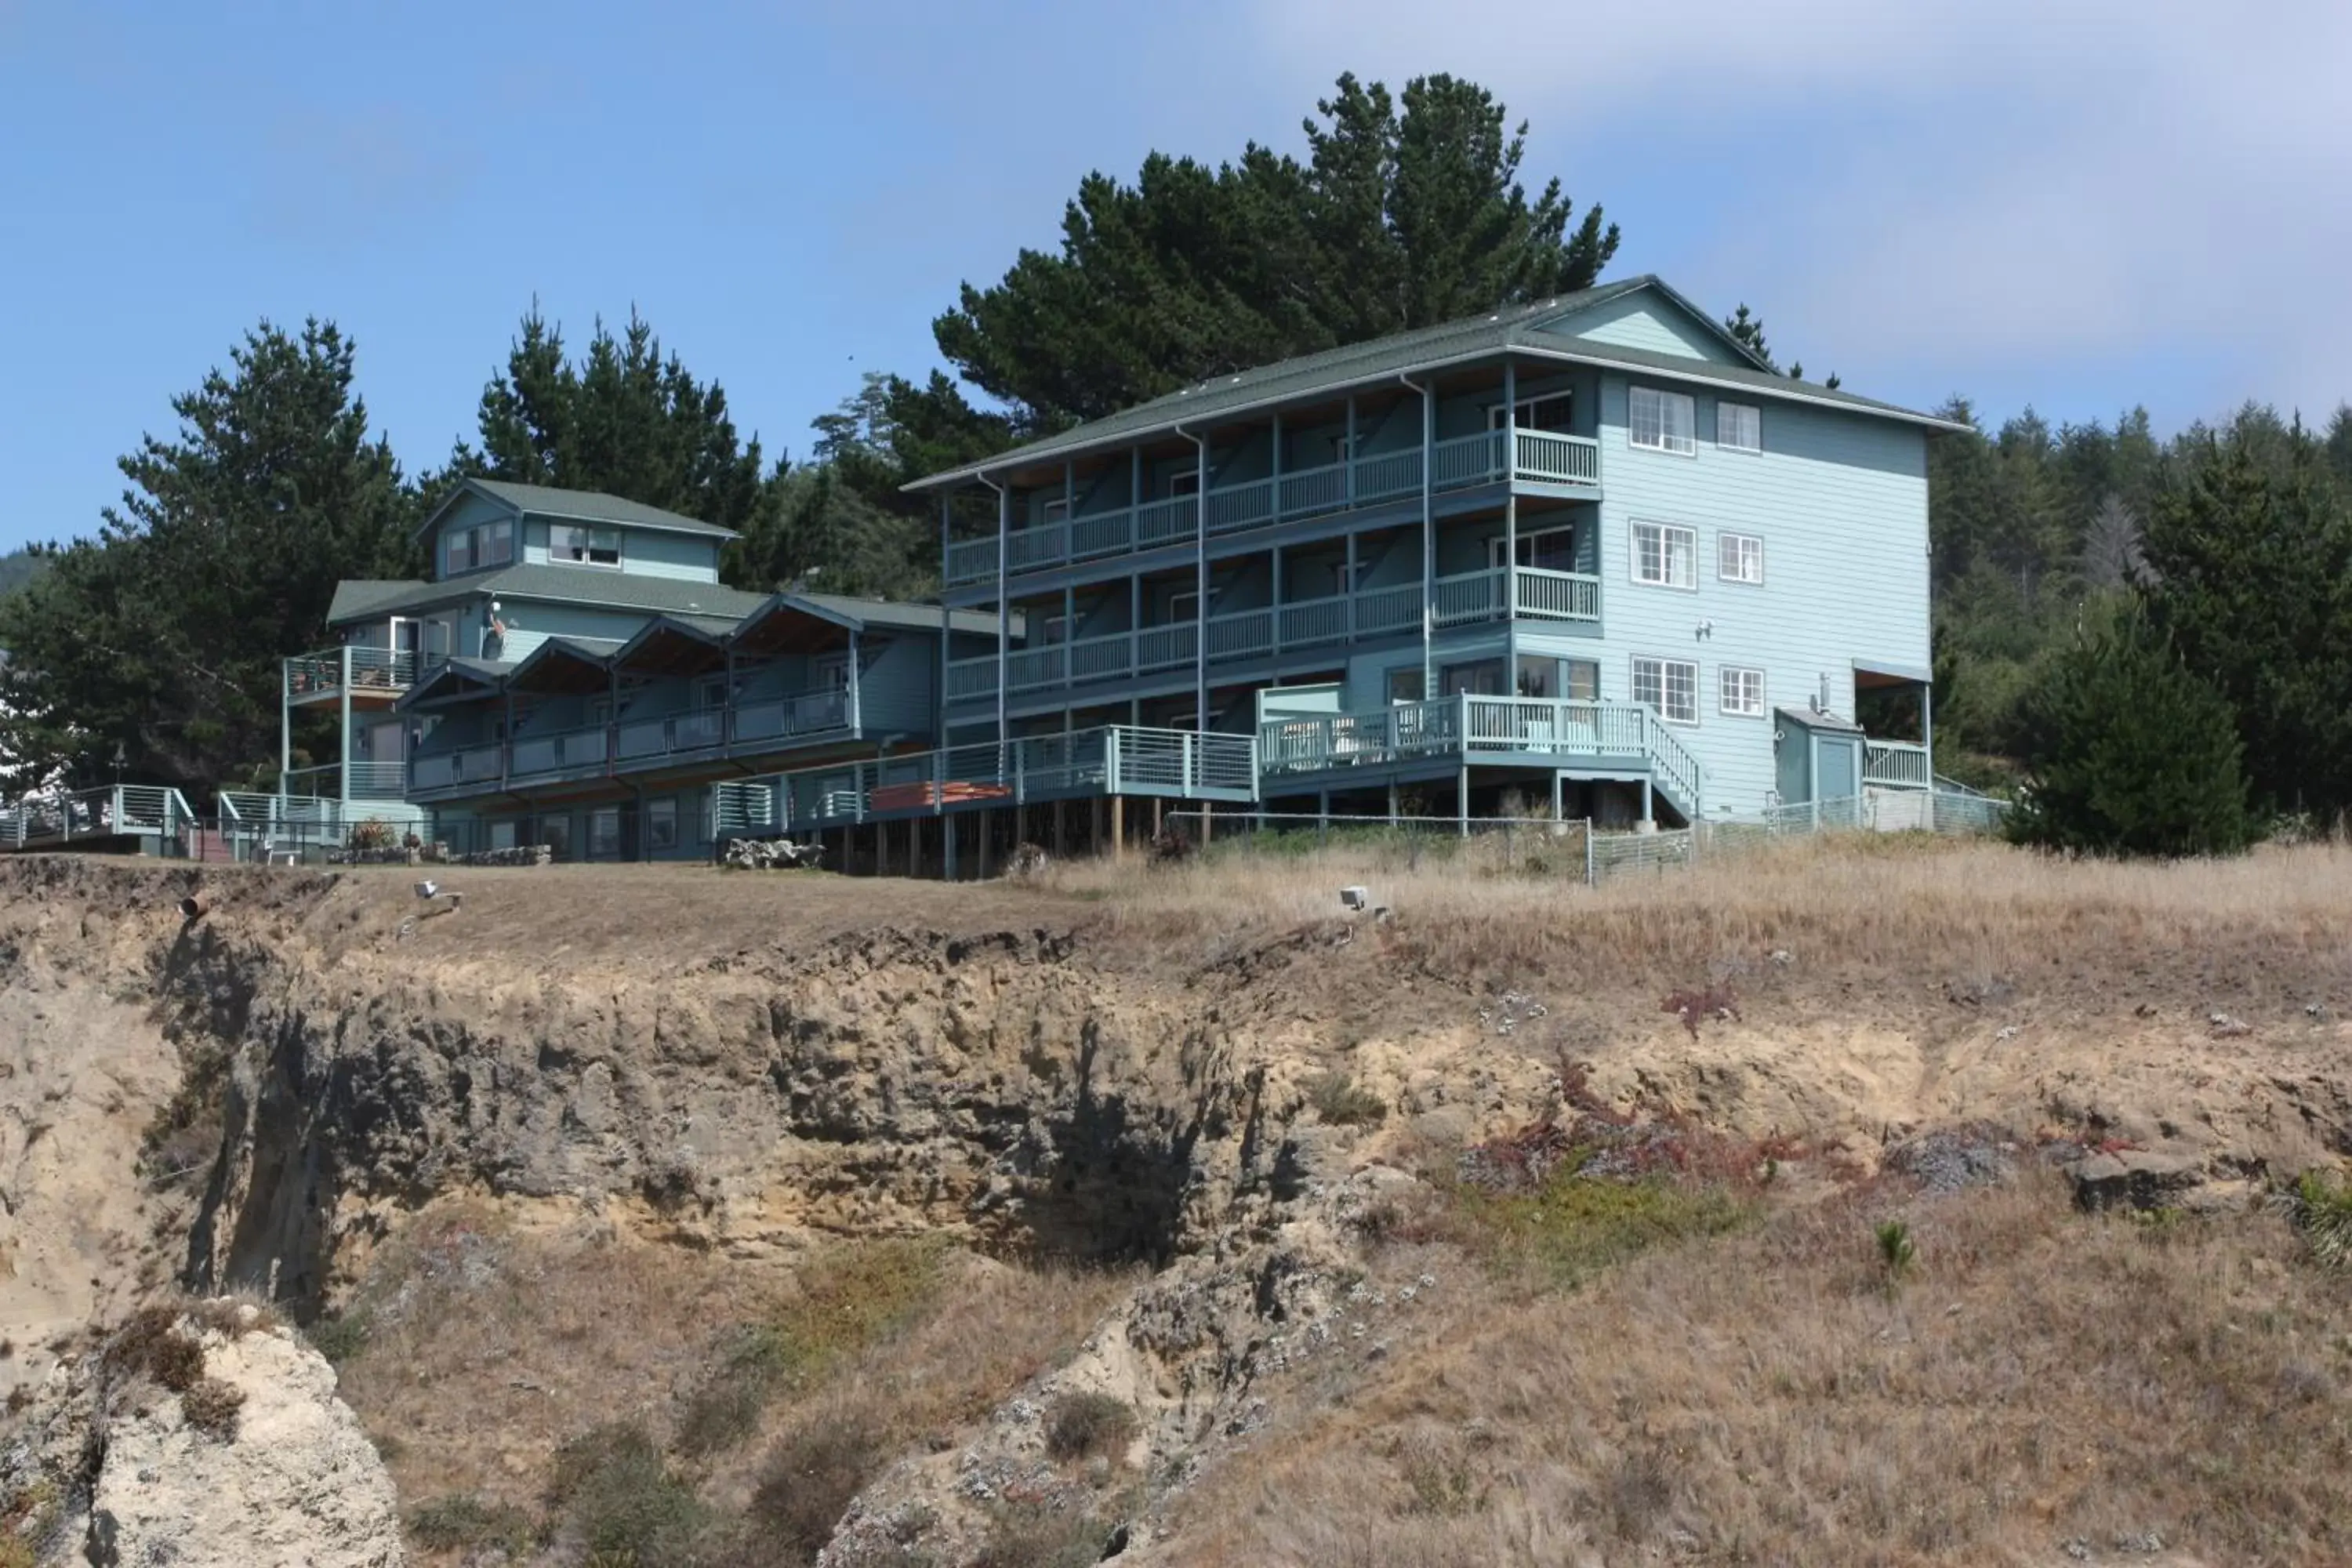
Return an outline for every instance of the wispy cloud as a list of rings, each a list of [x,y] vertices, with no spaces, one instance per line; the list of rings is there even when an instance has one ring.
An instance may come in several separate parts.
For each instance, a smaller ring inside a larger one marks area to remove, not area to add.
[[[2141,362],[2159,347],[2201,367],[2173,417],[2215,411],[2251,395],[2318,411],[2352,394],[2352,317],[2336,308],[2352,228],[2352,101],[2340,79],[2352,52],[2352,7],[2297,0],[2250,15],[2179,3],[2060,5],[1997,0],[1950,8],[1826,0],[1769,7],[1688,0],[1670,18],[1640,7],[1535,6],[1467,26],[1402,0],[1284,0],[1261,13],[1266,46],[1326,76],[1340,50],[1354,68],[1391,79],[1442,68],[1475,77],[1535,121],[1543,151],[1571,170],[1580,196],[1671,183],[1686,230],[1660,247],[1631,235],[1629,258],[1675,272],[1708,300],[1748,299],[1806,359],[1913,384],[2030,389],[2100,355]]]

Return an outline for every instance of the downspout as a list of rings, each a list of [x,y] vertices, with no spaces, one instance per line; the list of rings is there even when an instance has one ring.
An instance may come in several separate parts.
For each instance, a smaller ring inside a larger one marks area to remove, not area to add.
[[[1434,576],[1433,489],[1433,486],[1434,405],[1433,387],[1417,384],[1406,374],[1399,373],[1400,383],[1420,395],[1423,406],[1423,426],[1421,456],[1423,541],[1423,701],[1434,700],[1433,648]]]
[[[940,586],[940,625],[938,684],[934,705],[934,745],[944,748],[948,742],[945,721],[948,702],[952,627],[951,611],[948,600],[948,562],[950,547],[951,497],[942,490],[940,504],[940,539],[941,578]]]
[[[1205,552],[1209,491],[1208,442],[1176,425],[1173,433],[1194,443],[1198,451],[1196,495],[1196,686],[1195,732],[1205,732],[1209,720],[1206,662],[1209,575]]]
[[[998,741],[1001,746],[1009,737],[1006,694],[1009,677],[1009,605],[1007,594],[1010,507],[1010,489],[982,475],[977,476],[983,486],[996,492],[998,500],[997,603],[998,607],[996,700]]]

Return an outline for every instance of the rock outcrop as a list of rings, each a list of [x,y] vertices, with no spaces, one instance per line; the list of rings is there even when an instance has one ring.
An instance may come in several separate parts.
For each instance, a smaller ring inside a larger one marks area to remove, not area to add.
[[[201,1568],[395,1568],[404,1561],[394,1486],[373,1446],[336,1392],[334,1370],[295,1333],[246,1303],[219,1300],[179,1319],[138,1317],[100,1348],[59,1366],[35,1397],[20,1439],[0,1457],[0,1483],[15,1501],[20,1538],[43,1563]],[[178,1352],[176,1357],[124,1348],[143,1333]]]

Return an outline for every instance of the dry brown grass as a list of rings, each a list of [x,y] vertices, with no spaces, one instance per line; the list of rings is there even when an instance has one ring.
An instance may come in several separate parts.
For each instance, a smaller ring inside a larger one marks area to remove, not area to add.
[[[1061,1363],[1111,1302],[1134,1286],[1133,1275],[1018,1268],[929,1246],[890,1241],[825,1244],[805,1257],[746,1261],[638,1239],[611,1226],[464,1200],[441,1205],[374,1258],[341,1335],[341,1391],[379,1443],[419,1531],[425,1561],[467,1549],[444,1515],[492,1520],[501,1538],[542,1510],[564,1446],[597,1430],[641,1429],[661,1462],[636,1468],[675,1474],[690,1491],[672,1497],[728,1563],[795,1563],[815,1512],[898,1452],[941,1445],[1035,1375]],[[793,1342],[789,1370],[751,1409],[740,1439],[723,1453],[695,1455],[679,1447],[680,1425],[752,1327],[776,1328]],[[790,1542],[772,1529],[736,1540],[737,1521],[752,1518],[764,1482],[768,1514],[797,1520]],[[874,1440],[844,1445],[817,1440],[851,1416]]]
[[[2263,849],[2237,859],[2166,864],[2063,861],[1994,842],[1863,835],[1785,841],[1710,859],[1694,868],[1625,878],[1593,890],[1555,876],[1510,874],[1489,866],[1475,843],[1458,860],[1427,858],[1412,869],[1398,850],[1339,847],[1305,855],[1215,857],[1161,869],[1092,861],[1055,865],[1042,880],[1045,893],[1094,904],[1103,933],[1160,943],[1224,944],[1341,918],[1337,889],[1359,882],[1396,913],[1385,938],[1437,970],[1470,975],[1573,964],[1584,973],[1642,980],[1701,973],[1722,955],[1792,949],[1854,969],[1992,973],[2029,961],[2101,959],[2116,952],[2269,952],[2281,959],[2352,960],[2352,847],[2328,844]]]
[[[1642,1561],[1778,1563],[2049,1563],[2078,1541],[2100,1562],[2168,1548],[2211,1563],[2342,1563],[2352,1553],[2352,1432],[2342,1413],[2352,1373],[2344,1283],[2298,1263],[2294,1243],[2275,1217],[2152,1223],[2076,1215],[2055,1178],[2036,1177],[1905,1209],[1920,1250],[1913,1282],[1889,1296],[1871,1231],[1895,1199],[1864,1193],[1785,1215],[1761,1231],[1652,1254],[1584,1291],[1512,1300],[1465,1290],[1420,1351],[1347,1408],[1307,1415],[1208,1479],[1182,1508],[1187,1563],[1458,1564]]]

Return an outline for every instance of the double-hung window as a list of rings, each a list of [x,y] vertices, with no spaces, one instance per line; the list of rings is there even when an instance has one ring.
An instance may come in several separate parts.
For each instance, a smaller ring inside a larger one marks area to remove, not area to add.
[[[1765,714],[1764,671],[1759,668],[1722,666],[1718,673],[1720,711],[1727,716],[1761,717]]]
[[[474,564],[474,531],[468,529],[449,531],[446,536],[446,571],[451,574],[470,571]]]
[[[1718,537],[1718,576],[1721,581],[1760,585],[1764,582],[1763,541],[1759,536],[1724,531]]]
[[[1636,656],[1632,662],[1632,689],[1634,701],[1651,706],[1669,723],[1696,724],[1698,721],[1696,697],[1697,667],[1695,662]]]
[[[1632,530],[1633,579],[1636,583],[1683,589],[1696,589],[1696,531],[1690,528],[1636,521]]]
[[[505,521],[479,526],[474,532],[474,554],[478,564],[484,567],[501,566],[512,561],[512,523]]]
[[[1719,448],[1754,453],[1761,453],[1760,412],[1757,406],[1719,401],[1717,405],[1717,444]]]
[[[646,831],[648,848],[653,851],[662,851],[676,848],[678,841],[678,802],[674,796],[648,801],[646,815]]]
[[[1634,386],[1629,392],[1629,442],[1633,447],[1684,455],[1695,453],[1695,405],[1689,395],[1667,393],[1653,388]]]
[[[618,566],[621,559],[620,531],[616,529],[553,523],[550,529],[550,559],[561,563]]]

